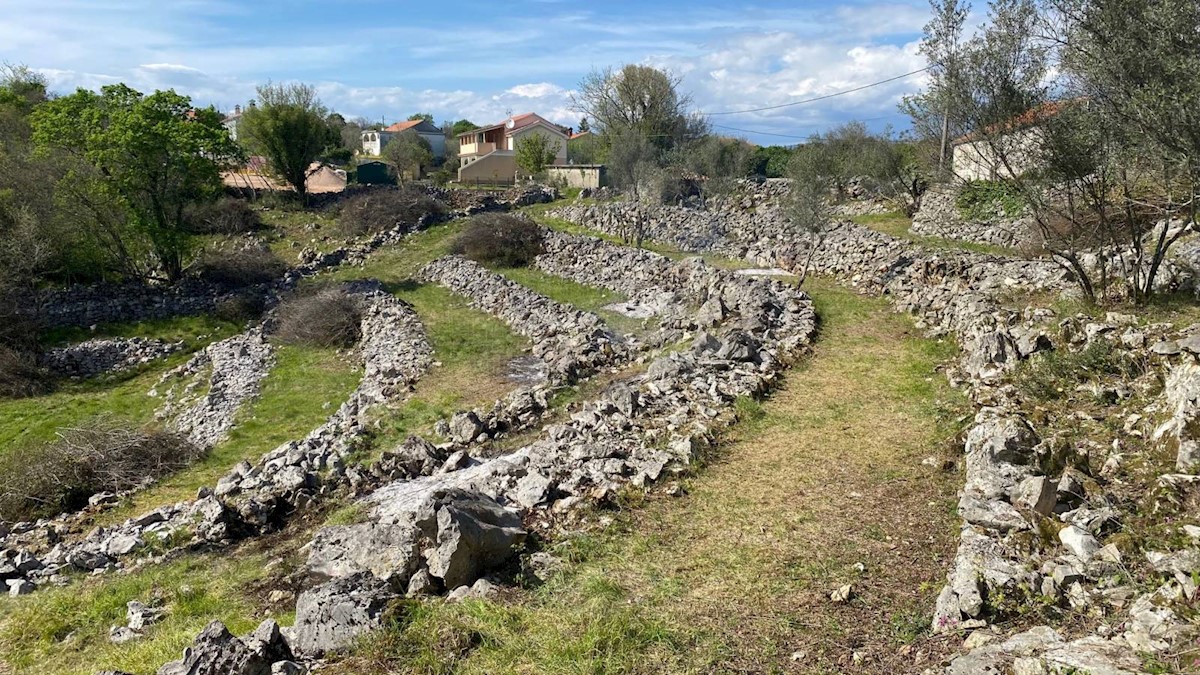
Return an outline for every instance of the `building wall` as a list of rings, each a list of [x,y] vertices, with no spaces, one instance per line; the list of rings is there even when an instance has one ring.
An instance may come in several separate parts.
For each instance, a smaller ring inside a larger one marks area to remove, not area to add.
[[[567,187],[580,188],[597,188],[607,185],[608,181],[606,168],[602,165],[568,165],[566,166],[555,166],[547,169],[547,178],[552,183],[563,182]]]
[[[431,147],[432,153],[435,159],[441,159],[445,157],[446,140],[444,133],[430,133],[418,132],[421,137],[428,141]]]
[[[1001,178],[1011,178],[1014,171],[1019,174],[1034,168],[1038,163],[1038,156],[1042,141],[1041,129],[1031,128],[1005,135],[995,139],[986,139],[958,144],[953,147],[952,162],[953,171],[958,178],[965,181],[986,180],[995,180]],[[1007,163],[1000,161],[998,150],[1007,157]]]
[[[459,170],[459,181],[464,184],[477,181],[485,183],[515,183],[516,167],[515,156],[511,151],[501,150],[463,165]]]

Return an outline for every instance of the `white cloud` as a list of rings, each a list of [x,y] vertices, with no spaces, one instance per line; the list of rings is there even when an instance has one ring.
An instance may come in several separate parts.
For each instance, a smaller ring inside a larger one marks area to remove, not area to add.
[[[505,93],[524,98],[538,98],[562,94],[565,90],[563,88],[547,82],[532,84],[522,84],[508,89]]]

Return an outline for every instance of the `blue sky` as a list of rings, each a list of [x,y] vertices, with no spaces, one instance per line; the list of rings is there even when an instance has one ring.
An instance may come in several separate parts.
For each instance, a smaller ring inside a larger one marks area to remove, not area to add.
[[[568,126],[579,123],[569,97],[581,78],[592,69],[637,62],[666,68],[680,76],[700,111],[727,111],[780,104],[859,86],[924,67],[916,47],[929,12],[926,0],[855,0],[807,2],[633,1],[525,0],[521,2],[407,2],[276,0],[0,0],[0,60],[40,69],[59,92],[123,81],[143,91],[169,87],[226,110],[253,97],[254,85],[270,80],[297,80],[316,84],[326,105],[344,114],[391,122],[417,111],[432,112],[438,121],[465,117],[479,123],[499,121],[509,112],[535,111]],[[752,133],[722,130],[763,144],[785,143],[850,119],[865,119],[874,128],[908,126],[895,107],[901,95],[918,89],[925,81],[921,75],[817,104],[712,119],[715,123]]]

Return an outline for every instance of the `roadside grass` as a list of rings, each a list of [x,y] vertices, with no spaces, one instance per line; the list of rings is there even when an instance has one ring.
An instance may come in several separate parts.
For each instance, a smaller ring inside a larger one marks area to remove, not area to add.
[[[956,240],[920,235],[910,231],[912,219],[901,211],[895,211],[887,213],[862,215],[850,218],[851,222],[868,227],[877,231],[897,238],[904,239],[933,250],[956,251],[964,251],[1010,257],[1023,257],[1015,249],[974,242]]]
[[[31,595],[6,599],[0,606],[0,671],[14,675],[55,673],[65,675],[90,675],[100,669],[119,669],[140,675],[154,673],[163,663],[180,657],[184,648],[192,643],[197,633],[212,620],[222,620],[234,634],[247,633],[257,625],[255,606],[246,593],[247,585],[262,577],[269,558],[264,554],[211,553],[184,557],[173,562],[147,567],[131,574],[116,574],[78,580],[75,584],[62,588],[47,587]],[[161,603],[168,611],[163,621],[148,628],[146,637],[123,645],[114,645],[108,640],[109,627],[126,624],[126,603],[133,599],[149,604]]]
[[[287,441],[304,437],[337,409],[361,379],[361,368],[333,349],[288,345],[276,345],[276,363],[264,380],[261,395],[244,408],[228,439],[214,448],[199,462],[184,470],[165,478],[147,489],[136,493],[119,505],[100,514],[97,525],[112,524],[159,506],[194,497],[197,489],[203,486],[212,487],[220,477],[241,460],[255,461],[260,456]]]
[[[957,350],[952,342],[924,339],[908,317],[893,314],[882,300],[861,297],[822,279],[811,279],[808,286],[823,322],[813,356],[785,375],[782,388],[764,402],[739,401],[741,417],[700,472],[685,479],[681,499],[630,491],[610,526],[560,540],[551,551],[565,561],[563,570],[545,585],[495,600],[402,606],[390,628],[371,637],[331,671],[371,673],[612,672],[899,672],[929,668],[957,644],[928,636],[929,614],[955,548],[958,524],[954,511],[958,476],[921,466],[923,457],[947,453],[966,418],[967,404],[936,369]],[[852,601],[833,603],[828,594],[846,582],[853,585]]]

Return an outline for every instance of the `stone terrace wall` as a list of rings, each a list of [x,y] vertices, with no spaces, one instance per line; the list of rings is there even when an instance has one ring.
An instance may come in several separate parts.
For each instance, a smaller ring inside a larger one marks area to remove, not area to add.
[[[969,221],[963,217],[957,205],[957,200],[961,187],[957,185],[934,185],[923,195],[920,208],[913,218],[911,231],[916,234],[955,240],[979,243],[1008,248],[1015,248],[1035,244],[1038,238],[1033,223],[1029,218],[1008,218],[999,213],[989,220],[980,222]]]

